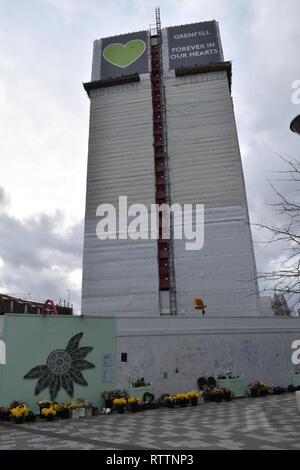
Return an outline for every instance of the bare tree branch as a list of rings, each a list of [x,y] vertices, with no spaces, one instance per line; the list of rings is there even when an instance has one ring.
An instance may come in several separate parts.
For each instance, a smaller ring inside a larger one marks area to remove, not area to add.
[[[292,201],[288,196],[283,194],[270,180],[269,183],[278,201],[274,203],[268,204],[278,214],[280,214],[282,222],[275,225],[261,224],[253,224],[257,229],[266,231],[269,235],[269,240],[263,243],[267,246],[276,243],[284,243],[285,248],[281,250],[282,257],[281,268],[275,271],[263,273],[258,275],[257,280],[265,281],[270,285],[264,289],[263,292],[274,292],[287,295],[289,301],[293,301],[295,306],[300,305],[300,206],[300,201],[295,200],[295,195]],[[298,188],[293,194],[300,192],[300,160],[291,157],[286,158],[279,155],[279,157],[287,166],[287,170],[275,171],[288,177],[279,181],[298,183]]]

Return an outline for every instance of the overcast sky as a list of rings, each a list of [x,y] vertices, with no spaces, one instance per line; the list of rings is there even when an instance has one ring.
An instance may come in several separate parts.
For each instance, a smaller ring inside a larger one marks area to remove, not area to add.
[[[93,39],[144,29],[155,22],[155,1],[140,0],[0,0],[0,244],[0,292],[19,294],[31,293],[33,297],[67,298],[69,288],[71,300],[79,311],[80,301],[82,249],[88,138],[89,103],[81,83],[90,80]],[[290,120],[300,112],[300,106],[291,102],[293,80],[300,80],[300,0],[172,0],[160,0],[162,26],[215,19],[219,21],[225,58],[233,61],[233,95],[251,218],[252,222],[274,221],[274,215],[266,204],[274,199],[266,179],[274,178],[272,172],[282,165],[276,154],[299,156],[300,139],[289,131]],[[277,265],[282,254],[277,247],[266,248],[255,243],[258,271],[268,270]],[[261,240],[262,235],[254,233],[254,240]]]

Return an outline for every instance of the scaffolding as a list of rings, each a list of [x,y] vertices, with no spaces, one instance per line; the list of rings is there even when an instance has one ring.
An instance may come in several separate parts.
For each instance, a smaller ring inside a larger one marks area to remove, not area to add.
[[[171,208],[171,197],[169,171],[166,105],[163,69],[162,44],[162,35],[160,15],[160,9],[157,7],[155,11],[156,15],[156,30],[150,28],[151,44],[151,67],[152,96],[153,104],[153,127],[156,183],[156,202],[158,205],[167,204]],[[164,239],[162,231],[162,215],[160,212],[159,217],[158,264],[159,262],[159,279],[160,291],[169,291],[170,299],[170,313],[173,317],[177,315],[176,285],[174,259],[174,215],[170,212],[170,237],[168,240]]]

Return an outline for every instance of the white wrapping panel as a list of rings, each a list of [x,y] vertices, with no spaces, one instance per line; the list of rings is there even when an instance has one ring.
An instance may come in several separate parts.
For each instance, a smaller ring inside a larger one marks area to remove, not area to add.
[[[248,213],[244,181],[231,97],[226,72],[193,75],[177,78],[168,74],[165,81],[166,86],[168,134],[171,192],[173,203],[205,204],[205,241],[203,251],[186,252],[185,241],[175,241],[174,249],[178,310],[179,315],[195,315],[192,301],[194,297],[202,297],[208,306],[206,315],[235,316],[254,316],[259,315],[257,296],[256,269]]]
[[[100,241],[96,236],[96,227],[99,220],[96,216],[97,206],[104,203],[113,204],[118,209],[119,196],[128,196],[128,205],[141,202],[148,207],[155,202],[155,187],[151,85],[150,76],[141,76],[141,82],[94,90],[91,95],[90,133],[89,146],[85,232],[83,268],[82,309],[83,314],[131,315],[136,316],[143,314],[154,316],[159,316],[157,240],[110,240]]]
[[[166,88],[169,154],[172,189],[173,202],[198,203],[204,204],[210,208],[241,206],[246,206],[245,189],[233,110],[226,73],[222,72],[176,78],[166,77]]]

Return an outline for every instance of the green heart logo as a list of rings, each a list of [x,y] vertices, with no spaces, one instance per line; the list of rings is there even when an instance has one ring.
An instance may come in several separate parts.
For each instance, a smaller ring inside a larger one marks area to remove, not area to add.
[[[104,59],[113,65],[122,68],[126,68],[140,58],[146,49],[146,43],[142,40],[137,39],[129,41],[126,45],[118,43],[114,43],[106,46],[103,52]]]

